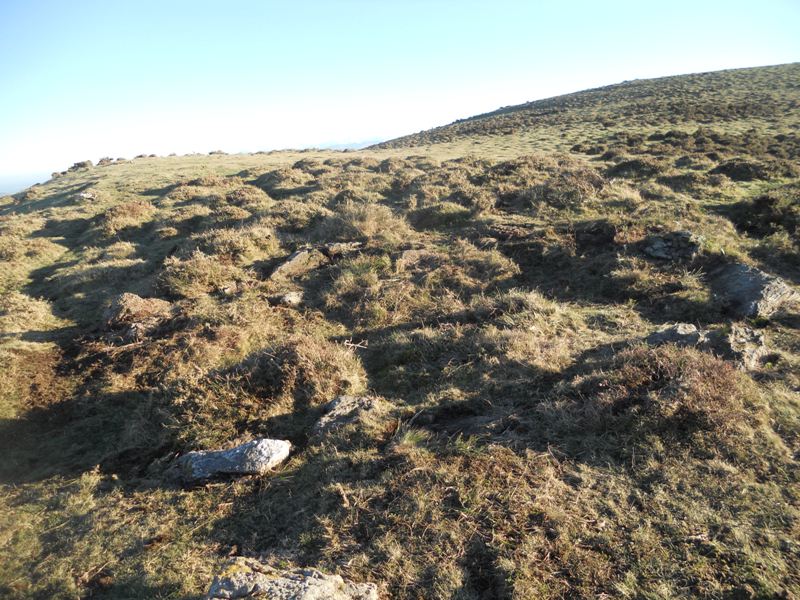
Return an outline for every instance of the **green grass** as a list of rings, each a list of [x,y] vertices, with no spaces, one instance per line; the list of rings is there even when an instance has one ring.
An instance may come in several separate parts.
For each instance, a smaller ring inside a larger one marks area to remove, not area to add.
[[[229,554],[259,555],[278,567],[313,566],[358,581],[375,581],[390,598],[791,598],[799,595],[800,334],[797,307],[757,323],[773,353],[763,366],[746,374],[710,354],[672,347],[648,349],[641,340],[669,321],[722,327],[730,320],[713,297],[706,275],[724,261],[737,260],[777,274],[796,286],[800,280],[797,240],[798,65],[623,84],[512,108],[358,152],[306,151],[138,159],[73,170],[0,202],[0,593],[9,598],[199,598]],[[187,450],[218,447],[257,436],[288,438],[295,448],[289,461],[269,475],[182,488],[167,476],[171,459]],[[106,325],[105,311],[123,291],[171,301],[171,314],[132,341]],[[327,401],[342,393],[372,395],[381,411],[351,427],[320,439],[310,434]],[[360,242],[360,247],[300,276],[271,278],[270,273],[294,250],[339,242]],[[645,254],[647,239],[686,229],[702,238],[699,256],[666,262]],[[294,289],[304,293],[301,309],[271,305],[271,297]]]

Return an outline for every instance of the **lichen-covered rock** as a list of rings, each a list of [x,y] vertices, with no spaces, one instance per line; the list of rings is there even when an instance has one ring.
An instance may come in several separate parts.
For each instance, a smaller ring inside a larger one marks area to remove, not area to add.
[[[192,451],[180,457],[177,461],[177,469],[184,480],[192,482],[201,481],[221,475],[237,475],[260,474],[266,473],[285,460],[289,455],[291,448],[290,441],[262,438],[248,442],[227,450],[207,451]]]
[[[318,250],[314,249],[301,249],[291,254],[286,261],[277,267],[271,275],[271,279],[289,279],[299,277],[323,265],[328,263],[330,259],[324,254]]]
[[[700,330],[693,324],[683,323],[677,323],[672,325],[668,325],[653,333],[646,338],[646,342],[650,345],[656,346],[671,343],[682,347],[691,346],[698,346],[707,343],[708,340],[706,331]]]
[[[123,293],[114,299],[104,316],[106,326],[109,330],[122,333],[122,337],[127,341],[139,341],[151,333],[154,329],[173,316],[173,306],[170,302],[156,298],[143,298],[133,293]]]
[[[325,407],[326,412],[314,426],[312,433],[314,437],[323,436],[353,423],[358,423],[367,426],[376,420],[382,420],[388,411],[389,405],[386,401],[379,398],[371,397],[347,396],[339,396],[328,403]]]
[[[770,275],[758,269],[737,263],[731,263],[711,274],[710,278],[712,290],[718,298],[733,315],[743,318],[752,317],[760,317],[767,318],[789,303],[798,301],[798,294],[785,282],[781,279]]]
[[[235,557],[222,572],[215,576],[206,597],[209,600],[226,600],[244,598],[261,598],[273,600],[378,600],[377,586],[371,583],[357,584],[344,581],[341,576],[324,574],[315,569],[306,568],[281,571],[253,559],[242,557]]]

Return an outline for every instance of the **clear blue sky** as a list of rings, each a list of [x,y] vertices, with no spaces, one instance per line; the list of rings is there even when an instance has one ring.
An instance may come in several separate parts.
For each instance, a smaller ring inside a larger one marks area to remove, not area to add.
[[[356,142],[394,137],[502,106],[629,79],[800,61],[800,1],[555,1],[383,0],[209,1],[199,0],[73,1],[1,0],[0,15],[0,177],[25,176],[64,169],[77,160],[138,154],[222,150],[231,152]]]

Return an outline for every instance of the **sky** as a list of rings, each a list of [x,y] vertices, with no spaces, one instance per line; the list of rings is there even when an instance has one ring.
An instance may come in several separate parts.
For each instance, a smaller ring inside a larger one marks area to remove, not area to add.
[[[237,152],[364,143],[393,138],[508,105],[633,79],[800,61],[800,0],[646,1],[382,0],[184,0],[88,1],[0,0],[0,187],[35,181],[84,159],[223,150]]]

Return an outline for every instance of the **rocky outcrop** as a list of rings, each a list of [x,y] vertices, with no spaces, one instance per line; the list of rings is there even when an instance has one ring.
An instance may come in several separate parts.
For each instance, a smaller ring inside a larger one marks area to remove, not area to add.
[[[277,267],[270,276],[272,280],[284,280],[299,277],[331,261],[327,256],[320,251],[312,248],[308,248],[295,251],[289,256],[286,261]]]
[[[798,294],[782,279],[770,275],[758,269],[737,263],[731,263],[710,274],[709,278],[712,290],[717,298],[732,315],[740,318],[757,317],[768,318],[789,303],[798,301]]]
[[[289,455],[291,448],[290,441],[262,438],[248,442],[227,450],[207,451],[192,451],[178,458],[176,466],[182,480],[190,482],[198,482],[222,475],[254,475],[266,473],[285,460]]]
[[[691,324],[683,323],[678,323],[664,327],[646,338],[646,343],[652,346],[657,346],[665,344],[674,344],[681,347],[694,347],[701,350],[710,352],[726,360],[734,362],[739,368],[750,370],[758,368],[770,353],[765,343],[763,334],[746,325],[736,324],[725,326],[712,330],[702,330]]]
[[[123,293],[114,299],[104,316],[106,327],[110,331],[120,334],[126,342],[135,342],[143,339],[164,322],[173,316],[173,305],[169,302],[156,298],[143,298],[133,293]]]
[[[328,403],[325,407],[326,412],[315,425],[312,431],[312,436],[318,438],[352,424],[357,423],[367,428],[376,421],[382,421],[390,406],[385,400],[373,397],[339,396]]]
[[[327,575],[313,568],[305,568],[281,571],[254,559],[238,557],[233,559],[214,579],[206,596],[207,600],[226,600],[244,598],[261,598],[273,600],[378,600],[377,586],[371,583],[359,584],[348,582],[338,575]]]

